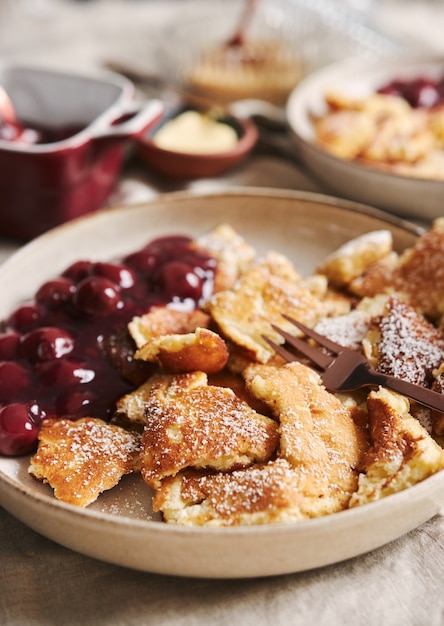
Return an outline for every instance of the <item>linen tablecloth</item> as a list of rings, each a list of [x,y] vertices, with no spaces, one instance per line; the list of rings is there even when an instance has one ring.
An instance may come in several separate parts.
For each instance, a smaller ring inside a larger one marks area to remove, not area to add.
[[[444,620],[444,517],[441,513],[420,527],[386,546],[354,559],[313,571],[261,579],[237,580],[208,580],[177,578],[134,571],[102,562],[73,552],[56,544],[28,528],[0,507],[0,625],[11,626],[145,626],[245,626],[443,626]],[[55,58],[75,67],[100,64],[112,55],[127,60],[143,53],[147,65],[155,66],[155,58],[150,48],[164,21],[180,7],[180,1],[97,0],[88,3],[57,0],[4,0],[0,8],[0,57],[53,62]],[[226,177],[187,184],[185,188],[205,190],[231,185],[251,185],[322,191],[318,184],[299,168],[298,163],[260,145],[250,159]],[[389,32],[415,44],[423,44],[425,35],[434,49],[440,49],[444,9],[438,2],[375,2],[372,17]],[[129,161],[119,185],[109,203],[145,201],[160,193],[178,188],[149,176],[139,164]],[[0,262],[18,247],[16,242],[4,240],[0,242]]]

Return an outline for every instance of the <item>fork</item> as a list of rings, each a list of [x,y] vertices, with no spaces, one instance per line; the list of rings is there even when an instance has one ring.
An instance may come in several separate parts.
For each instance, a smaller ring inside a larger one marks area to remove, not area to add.
[[[366,358],[357,351],[341,346],[287,315],[283,314],[283,317],[293,324],[301,331],[331,353],[331,355],[309,344],[301,338],[295,337],[272,323],[272,327],[286,340],[286,342],[307,358],[320,372],[321,378],[325,386],[329,391],[340,392],[348,392],[369,386],[383,386],[409,398],[431,409],[444,412],[444,395],[429,389],[392,376],[377,372]],[[263,337],[273,350],[288,362],[301,360],[285,347],[265,336]]]

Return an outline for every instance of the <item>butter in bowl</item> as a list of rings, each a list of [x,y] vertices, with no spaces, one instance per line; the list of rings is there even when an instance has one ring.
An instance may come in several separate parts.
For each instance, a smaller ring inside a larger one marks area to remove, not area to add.
[[[248,119],[242,119],[229,115],[219,115],[214,112],[184,107],[164,117],[160,122],[141,137],[138,142],[138,150],[140,157],[151,170],[173,180],[181,180],[212,177],[217,176],[233,168],[246,158],[254,147],[258,138],[258,132],[254,123]]]

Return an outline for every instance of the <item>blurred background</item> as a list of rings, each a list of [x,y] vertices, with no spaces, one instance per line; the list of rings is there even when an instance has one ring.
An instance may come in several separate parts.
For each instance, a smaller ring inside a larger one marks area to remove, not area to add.
[[[112,59],[127,62],[149,74],[160,74],[165,70],[159,51],[176,44],[171,31],[171,22],[180,32],[180,21],[197,18],[203,10],[222,5],[227,13],[235,15],[243,3],[235,0],[0,0],[0,57],[31,61],[41,61],[78,67],[93,65],[100,66]],[[301,21],[312,19],[317,21],[317,29],[313,35],[318,48],[312,52],[312,64],[318,65],[352,54],[384,54],[392,45],[425,46],[440,51],[444,49],[442,26],[444,18],[444,4],[438,0],[262,0],[261,4],[283,10],[289,20],[294,20],[296,33]]]
[[[250,0],[0,0],[0,62],[23,63],[83,72],[111,69],[127,76],[136,84],[138,99],[143,102],[155,96],[166,103],[182,89],[211,84],[204,94],[212,100],[232,101],[251,96],[277,103],[285,118],[285,98],[298,81],[311,72],[332,62],[355,57],[370,59],[385,57],[407,50],[430,50],[440,54],[444,52],[442,29],[444,22],[444,3],[440,0],[251,0],[252,11],[247,26],[248,34],[271,38],[276,42],[286,42],[290,57],[279,58],[280,69],[262,67],[255,73],[267,78],[269,93],[251,91],[231,93],[223,90],[224,77],[222,73],[216,76],[213,61],[207,62],[206,73],[191,77],[189,67],[199,67],[200,52],[215,41],[223,51],[242,21]],[[160,193],[181,189],[206,190],[226,185],[257,185],[317,191],[322,190],[313,178],[309,177],[297,161],[288,133],[261,125],[258,142],[250,158],[242,161],[242,166],[231,170],[224,177],[179,181],[158,175],[152,165],[143,164],[135,151],[128,153],[123,172],[107,205],[144,201]],[[254,66],[257,51],[247,50],[248,61],[241,67]],[[276,79],[282,80],[288,78],[283,92],[276,97]],[[237,87],[246,87],[246,74],[241,73],[237,79]]]

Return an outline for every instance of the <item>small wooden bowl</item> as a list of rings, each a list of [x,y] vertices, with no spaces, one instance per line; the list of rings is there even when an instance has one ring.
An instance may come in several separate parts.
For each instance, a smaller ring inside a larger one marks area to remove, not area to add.
[[[232,126],[235,130],[239,138],[235,146],[230,150],[218,153],[188,153],[170,150],[159,147],[154,143],[153,138],[156,132],[169,119],[165,119],[138,140],[138,151],[139,155],[149,168],[170,179],[179,180],[214,177],[219,175],[232,168],[246,158],[256,144],[258,137],[258,131],[254,123],[248,119],[241,119],[230,116],[219,120]]]

